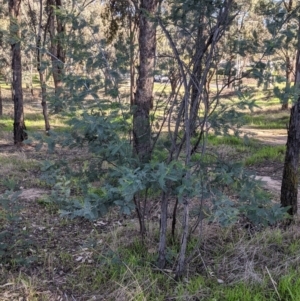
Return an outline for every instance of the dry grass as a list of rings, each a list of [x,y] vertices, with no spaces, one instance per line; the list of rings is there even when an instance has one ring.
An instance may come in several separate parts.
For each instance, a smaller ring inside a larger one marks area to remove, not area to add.
[[[203,227],[201,238],[202,242],[198,252],[191,264],[189,268],[193,269],[199,264],[196,270],[202,273],[207,272],[207,266],[211,270],[217,278],[223,279],[226,283],[231,284],[239,282],[243,282],[249,284],[254,283],[261,283],[266,277],[267,272],[266,267],[270,270],[272,275],[276,280],[281,276],[286,274],[292,269],[297,269],[300,263],[300,249],[296,249],[300,244],[300,222],[298,219],[294,225],[286,230],[280,227],[270,228],[261,231],[249,230],[244,229],[236,225],[228,229],[222,229],[215,225],[207,225]],[[202,260],[198,261],[201,256]]]

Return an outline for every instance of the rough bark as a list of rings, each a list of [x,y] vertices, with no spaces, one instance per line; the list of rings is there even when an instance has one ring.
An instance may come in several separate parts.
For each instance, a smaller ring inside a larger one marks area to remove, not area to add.
[[[153,73],[155,61],[156,37],[156,27],[151,18],[156,10],[157,4],[157,0],[142,0],[140,8],[141,12],[139,22],[139,49],[140,61],[136,94],[134,103],[133,124],[133,135],[134,149],[141,163],[149,162],[151,155],[151,132],[149,115],[153,100],[152,94],[154,81],[153,77]]]
[[[14,122],[13,126],[14,138],[14,143],[19,144],[23,142],[27,137],[26,129],[24,119],[23,99],[22,82],[22,74],[21,51],[20,32],[19,28],[20,20],[20,12],[21,0],[9,0],[8,5],[9,5],[10,23],[10,40],[12,56],[12,96],[14,104]]]
[[[52,74],[53,78],[55,91],[56,101],[54,110],[56,114],[62,110],[62,106],[59,102],[59,97],[62,92],[63,88],[62,76],[63,77],[65,58],[65,51],[64,47],[63,42],[65,31],[65,27],[60,17],[56,15],[54,9],[61,9],[62,5],[62,0],[48,0],[47,4],[49,13],[49,30],[51,45]]]
[[[296,104],[292,107],[291,112],[288,134],[287,144],[283,174],[281,190],[281,205],[284,207],[290,206],[288,212],[291,216],[297,213],[297,206],[298,184],[298,167],[299,159],[300,137],[300,97]]]

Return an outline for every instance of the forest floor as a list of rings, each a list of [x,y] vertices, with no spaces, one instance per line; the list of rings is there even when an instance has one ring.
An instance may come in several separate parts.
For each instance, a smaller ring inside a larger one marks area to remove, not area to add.
[[[280,300],[279,294],[273,281],[272,276],[279,282],[281,275],[287,274],[290,269],[299,266],[300,222],[296,221],[289,232],[279,229],[267,229],[265,234],[245,232],[239,224],[227,229],[222,229],[215,225],[204,225],[202,229],[203,248],[200,256],[203,264],[189,267],[190,278],[180,284],[172,279],[172,268],[157,272],[153,265],[145,266],[147,260],[155,257],[157,237],[147,237],[143,247],[140,243],[139,228],[134,216],[125,217],[112,210],[104,217],[94,222],[78,219],[72,220],[60,217],[56,206],[48,202],[46,197],[50,192],[51,188],[40,180],[40,162],[44,160],[63,158],[75,160],[83,155],[79,152],[57,149],[53,154],[49,154],[43,149],[36,151],[34,145],[14,146],[12,142],[12,134],[5,129],[6,125],[0,121],[0,194],[9,188],[19,193],[8,208],[11,212],[10,222],[0,209],[0,226],[9,224],[8,232],[9,236],[0,231],[0,242],[6,242],[5,248],[0,249],[0,300],[53,301],[71,300],[81,301],[106,300],[239,300],[226,298],[224,291],[217,296],[215,285],[226,285],[226,289],[242,280],[245,284],[265,282],[262,275],[270,280],[264,289],[272,298],[255,300]],[[274,196],[274,201],[279,201],[279,196],[283,164],[282,160],[265,159],[247,166]],[[243,129],[245,133],[254,134],[254,138],[262,145],[284,145],[286,141],[286,129],[260,129],[248,125]],[[158,220],[159,213],[157,200],[153,200],[152,216],[149,217],[148,226],[154,228],[154,221]],[[28,103],[26,109],[34,116],[40,109],[36,104]],[[202,277],[209,278],[213,284],[207,284]],[[15,215],[21,219],[14,220]],[[141,251],[143,256],[136,255]],[[300,300],[286,298],[285,300]]]
[[[129,260],[139,248],[145,256],[153,257],[157,242],[155,237],[148,237],[145,250],[137,243],[139,236],[138,225],[134,216],[130,217],[121,216],[113,210],[103,218],[93,222],[80,219],[69,220],[59,216],[56,206],[45,201],[45,195],[50,193],[49,188],[42,185],[39,180],[40,172],[38,162],[48,157],[43,150],[37,153],[31,145],[21,149],[14,146],[6,139],[6,146],[0,146],[0,160],[12,161],[10,164],[1,164],[0,174],[9,181],[14,181],[20,194],[18,198],[19,214],[21,218],[17,223],[12,223],[14,236],[6,238],[11,245],[7,245],[8,255],[2,257],[6,260],[0,266],[0,301],[20,300],[33,301],[51,301],[74,300],[78,301],[109,300],[125,301],[130,300],[208,300],[213,287],[203,292],[204,285],[200,285],[198,291],[188,293],[184,292],[179,297],[175,291],[176,283],[172,283],[173,289],[167,292],[158,282],[161,276],[156,273],[158,280],[135,277],[136,268],[140,269],[138,263]],[[257,266],[267,264],[272,273],[277,269],[275,261],[282,260],[281,244],[278,245],[274,260],[267,263],[269,248],[277,245],[274,241],[279,234],[269,234],[270,244],[265,244],[253,235],[255,242],[252,246],[248,239],[248,250],[244,254],[242,242],[246,233],[236,229],[231,233],[239,233],[237,238],[216,226],[205,225],[202,233],[205,245],[202,255],[206,265],[213,269],[215,283],[236,283],[242,276],[246,282],[260,281],[260,274],[256,272]],[[267,182],[266,189],[271,190],[278,202],[281,167],[279,163],[265,162],[250,168],[259,175],[269,175],[261,178]],[[217,251],[215,246],[224,244],[223,239],[236,247],[235,252],[229,251],[224,258],[224,266],[215,270],[211,253]],[[289,262],[293,260],[293,266],[299,264],[297,254],[284,262],[282,270],[286,271],[292,266]],[[260,252],[263,244],[263,250],[256,260],[254,268],[251,258],[255,252]],[[54,156],[74,158],[74,154],[57,152]],[[158,208],[148,220],[150,228],[153,220],[157,220]],[[295,239],[295,234],[300,232],[295,224],[292,239],[284,237],[283,242]],[[196,274],[207,275],[204,267],[199,267]],[[163,271],[168,280],[172,274],[169,268]],[[191,276],[197,271],[190,267]],[[213,300],[227,300],[220,297]],[[164,295],[163,299],[154,296]],[[240,264],[241,257],[244,262]]]

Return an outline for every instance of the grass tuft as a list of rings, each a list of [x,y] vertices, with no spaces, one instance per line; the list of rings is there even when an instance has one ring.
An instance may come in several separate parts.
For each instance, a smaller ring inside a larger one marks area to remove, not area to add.
[[[262,162],[266,160],[283,162],[285,153],[285,148],[287,148],[283,145],[277,146],[268,145],[264,145],[251,154],[250,156],[246,158],[244,162],[246,166],[253,165]]]

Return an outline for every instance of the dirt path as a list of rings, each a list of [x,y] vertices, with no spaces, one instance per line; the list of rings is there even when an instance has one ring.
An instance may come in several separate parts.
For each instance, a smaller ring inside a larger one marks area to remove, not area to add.
[[[256,176],[255,179],[261,181],[262,181],[263,185],[266,189],[271,191],[277,194],[278,193],[280,193],[281,187],[281,181],[272,179],[271,177],[267,176]]]
[[[265,144],[278,145],[285,145],[287,141],[287,130],[283,129],[260,129],[248,127],[244,127],[242,130],[249,135]],[[267,176],[264,174],[273,174],[273,172],[269,173],[267,169],[263,173],[264,175],[260,174],[255,177],[257,181],[258,180],[262,181],[265,188],[270,191],[279,196],[281,189],[281,176],[282,168],[280,168],[279,172],[280,176],[278,178],[278,173],[274,173],[274,177]]]
[[[260,129],[248,127],[243,127],[242,130],[244,133],[248,134],[254,138],[255,139],[262,141],[263,143],[277,145],[285,145],[287,141],[287,130],[285,129]]]

